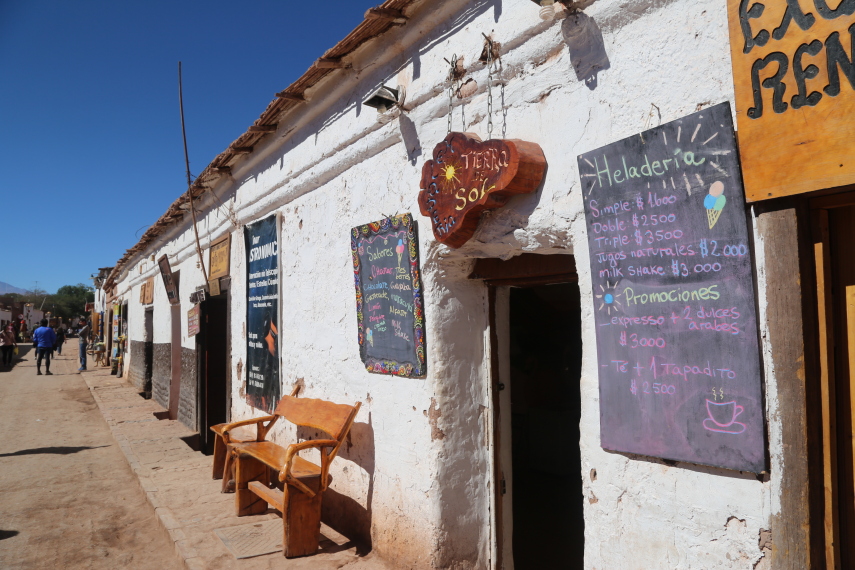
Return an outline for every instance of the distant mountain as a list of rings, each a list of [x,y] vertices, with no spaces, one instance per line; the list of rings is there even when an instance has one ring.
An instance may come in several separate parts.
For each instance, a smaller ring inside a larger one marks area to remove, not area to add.
[[[25,294],[29,292],[29,291],[14,286],[4,282],[0,281],[0,294],[10,294],[8,293]]]

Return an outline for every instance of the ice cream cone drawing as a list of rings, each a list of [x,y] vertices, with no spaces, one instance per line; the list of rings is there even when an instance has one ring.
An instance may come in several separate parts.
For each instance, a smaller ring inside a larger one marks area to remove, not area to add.
[[[405,249],[402,238],[398,240],[398,246],[397,244],[396,250],[398,258],[398,266],[400,266],[401,262],[402,255]]]
[[[366,332],[367,339],[371,345],[372,347],[373,345],[373,333],[372,329],[368,328]]]
[[[710,187],[708,194],[704,200],[704,205],[707,211],[709,228],[712,229],[717,222],[726,203],[726,198],[723,194],[724,190],[724,184],[720,181],[715,181]]]

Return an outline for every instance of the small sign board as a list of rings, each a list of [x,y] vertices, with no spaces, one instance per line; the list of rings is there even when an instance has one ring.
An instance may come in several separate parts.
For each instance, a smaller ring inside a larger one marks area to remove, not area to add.
[[[146,288],[145,289],[145,297],[143,302],[146,304],[153,304],[154,286],[154,277],[150,277],[145,283]]]
[[[213,243],[209,249],[209,279],[213,279],[230,275],[230,254],[231,234],[227,235]]]
[[[369,372],[419,378],[426,374],[425,339],[423,292],[420,278],[419,255],[416,226],[411,215],[407,213],[353,228],[351,232],[351,248],[353,264],[358,326],[358,339],[361,359]]]
[[[188,320],[188,336],[193,336],[197,335],[200,331],[200,315],[201,309],[200,305],[195,305],[190,309],[189,309],[187,314]]]
[[[751,247],[730,106],[725,102],[577,157],[583,193],[593,287],[593,316],[596,326],[601,422],[601,446],[606,449],[753,472],[766,470],[763,396]]]
[[[426,161],[423,167],[418,200],[421,214],[430,218],[435,239],[449,247],[458,248],[467,242],[475,232],[482,214],[485,210],[499,208],[515,195],[534,192],[541,183],[546,167],[546,160],[540,147],[534,143],[510,139],[481,141],[476,135],[469,133],[451,133],[433,150],[433,159]]]
[[[158,260],[158,265],[160,270],[168,300],[169,300],[170,304],[179,304],[178,290],[172,272],[167,255],[163,254]]]
[[[221,294],[220,282],[220,278],[209,279],[209,294],[212,296],[217,296]]]
[[[855,160],[852,153],[852,139],[855,132],[855,67],[853,63],[855,40],[855,3],[851,0],[836,1],[758,0],[727,0],[740,152],[747,200],[754,201],[796,194],[855,183]]]

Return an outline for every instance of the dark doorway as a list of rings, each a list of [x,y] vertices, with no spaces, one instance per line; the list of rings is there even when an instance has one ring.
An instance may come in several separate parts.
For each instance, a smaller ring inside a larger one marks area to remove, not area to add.
[[[201,450],[208,455],[213,453],[214,439],[209,427],[228,421],[228,376],[229,368],[228,299],[224,296],[209,298],[201,304],[200,331],[196,336],[197,342],[199,410],[199,431]]]
[[[584,527],[580,440],[581,399],[580,386],[582,352],[580,295],[577,283],[561,283],[510,289],[509,332],[512,475],[513,556],[515,570],[582,568],[584,556]]]
[[[144,397],[149,400],[152,396],[153,357],[154,337],[153,314],[153,308],[146,308],[144,314],[144,357],[143,374],[144,378],[143,391]]]

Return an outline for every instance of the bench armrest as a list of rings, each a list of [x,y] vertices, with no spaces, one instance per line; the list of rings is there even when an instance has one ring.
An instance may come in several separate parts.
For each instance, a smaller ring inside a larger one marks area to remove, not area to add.
[[[285,461],[280,471],[279,478],[279,482],[287,482],[299,488],[310,497],[314,497],[317,494],[300,481],[295,478],[291,477],[290,471],[293,459],[299,451],[312,448],[318,448],[323,456],[322,449],[328,447],[335,448],[341,443],[336,440],[310,440],[290,445],[286,450]],[[321,484],[320,490],[324,490],[326,486],[325,470],[322,469]],[[324,462],[322,457],[321,463],[323,467]]]
[[[229,433],[231,430],[242,426],[256,424],[258,429],[257,436],[257,441],[263,441],[267,433],[278,418],[278,416],[272,415],[258,418],[254,418],[235,422],[228,424],[222,432],[224,443],[230,443]],[[267,421],[271,422],[266,427],[262,424]]]

